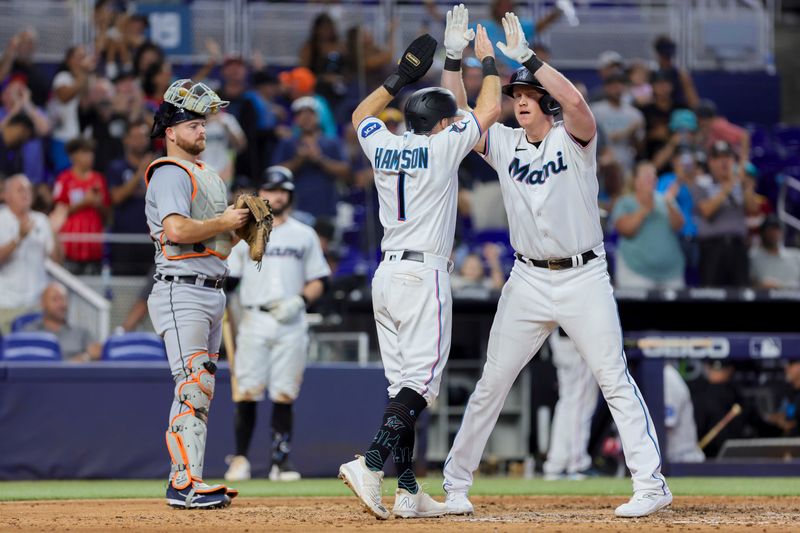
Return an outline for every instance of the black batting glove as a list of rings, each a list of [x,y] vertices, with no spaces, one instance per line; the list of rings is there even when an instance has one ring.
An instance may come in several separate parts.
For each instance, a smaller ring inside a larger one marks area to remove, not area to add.
[[[437,41],[433,37],[428,34],[424,34],[413,41],[404,52],[398,64],[397,71],[386,79],[383,85],[390,94],[394,96],[404,87],[421,79],[428,71],[432,65],[437,45]]]

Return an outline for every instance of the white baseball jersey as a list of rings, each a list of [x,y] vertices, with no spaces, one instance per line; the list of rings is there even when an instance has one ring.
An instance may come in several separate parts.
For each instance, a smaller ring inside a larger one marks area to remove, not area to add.
[[[290,217],[287,221],[273,229],[263,259],[260,272],[256,263],[249,258],[249,249],[246,242],[240,241],[233,249],[228,259],[231,276],[241,278],[239,294],[242,307],[266,306],[283,299],[301,294],[306,283],[330,275],[330,270],[323,254],[318,237],[311,227]]]
[[[598,205],[598,182],[596,174],[596,135],[584,148],[567,131],[562,121],[555,123],[538,148],[527,140],[523,128],[512,129],[497,123],[487,132],[485,160],[497,171],[508,217],[511,245],[517,252],[531,259],[550,259],[570,257],[594,248],[603,242]]]
[[[656,435],[645,403],[627,367],[616,303],[608,276],[597,204],[598,186],[595,170],[596,136],[584,147],[569,135],[562,122],[556,122],[537,148],[526,140],[524,130],[494,125],[488,131],[485,158],[497,171],[509,220],[511,243],[518,252],[532,259],[568,258],[592,249],[598,257],[569,269],[551,270],[517,260],[502,292],[489,337],[486,364],[465,411],[464,417],[443,470],[446,492],[468,491],[489,437],[512,385],[521,370],[539,349],[556,324],[562,327],[588,365],[609,405],[620,435],[628,468],[632,473],[634,490],[666,495],[669,489],[660,471],[662,461]],[[586,386],[573,383],[571,387],[585,390]]]
[[[482,136],[481,128],[474,114],[470,113],[435,135],[418,135],[408,132],[401,136],[392,134],[381,120],[374,117],[366,117],[358,126],[358,139],[374,170],[374,181],[379,195],[380,219],[385,231],[381,244],[382,250],[411,250],[449,257],[453,246],[456,217],[458,180],[457,171],[460,163]]]

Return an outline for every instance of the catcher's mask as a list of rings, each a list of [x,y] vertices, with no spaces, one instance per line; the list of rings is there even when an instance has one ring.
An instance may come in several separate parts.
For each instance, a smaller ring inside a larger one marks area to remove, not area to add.
[[[167,128],[186,121],[205,118],[208,114],[212,114],[229,105],[229,101],[221,100],[215,92],[203,83],[195,83],[189,79],[183,79],[173,82],[164,94],[164,99],[155,115],[150,138],[163,137]]]
[[[291,203],[293,199],[295,187],[291,170],[283,166],[277,165],[268,167],[265,171],[263,182],[259,188],[263,190],[286,190],[289,194],[289,202]]]

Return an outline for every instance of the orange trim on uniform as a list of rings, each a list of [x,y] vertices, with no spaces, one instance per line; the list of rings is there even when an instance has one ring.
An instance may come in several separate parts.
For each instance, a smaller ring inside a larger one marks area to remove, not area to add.
[[[203,489],[197,488],[195,490],[196,493],[205,494],[214,493],[218,492],[227,493],[227,487],[223,485],[217,485],[215,486],[211,486],[207,489]],[[194,480],[202,483],[203,481],[199,479]]]
[[[204,351],[200,351],[193,354],[189,356],[187,365],[192,371],[196,370],[193,367],[192,363],[194,359],[198,356],[203,355],[208,355],[208,353]]]
[[[204,252],[194,252],[173,256],[169,256],[165,251],[167,245],[165,243],[165,232],[162,231],[159,238],[162,254],[167,260],[181,260],[191,258],[208,257],[206,256],[213,255],[223,260],[227,259],[228,255],[223,255],[211,249],[206,247]]]
[[[183,441],[179,434],[167,430],[166,435],[166,441],[168,450],[173,464],[179,464],[176,460],[172,452],[169,440],[171,432],[173,434],[181,453],[181,457],[183,458],[187,474],[187,481],[181,485],[175,485],[174,481],[177,474],[173,475],[169,482],[177,489],[181,490],[192,484],[192,478],[189,463],[185,453]]]
[[[145,171],[144,178],[146,186],[149,186],[150,177],[151,175],[151,169],[155,170],[157,168],[163,165],[170,164],[178,166],[186,171],[191,180],[192,186],[192,191],[191,200],[194,201],[198,189],[195,177],[188,167],[175,161],[164,161],[157,159],[150,164]],[[204,169],[204,165],[198,164],[197,166],[202,170]]]

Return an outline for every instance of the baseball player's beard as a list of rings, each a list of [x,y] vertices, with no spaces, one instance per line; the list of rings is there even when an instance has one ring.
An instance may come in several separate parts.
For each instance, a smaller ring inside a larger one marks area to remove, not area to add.
[[[193,143],[185,141],[177,136],[176,141],[177,146],[183,150],[191,155],[196,156],[200,155],[205,149],[206,145],[205,139],[199,140]]]

